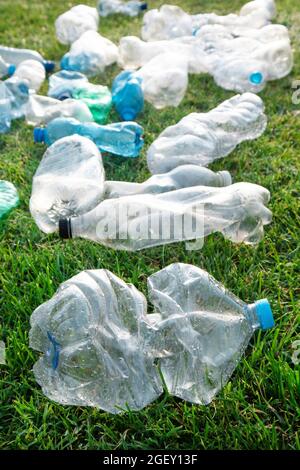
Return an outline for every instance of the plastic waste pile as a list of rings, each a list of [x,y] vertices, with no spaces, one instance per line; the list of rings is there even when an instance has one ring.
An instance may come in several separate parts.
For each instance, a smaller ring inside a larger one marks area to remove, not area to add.
[[[233,295],[206,272],[192,265],[175,263],[147,278],[149,297],[155,308],[155,314],[147,314],[147,300],[133,285],[127,284],[109,271],[103,269],[84,271],[63,283],[52,299],[38,307],[31,317],[30,346],[42,354],[33,369],[37,381],[48,398],[62,404],[96,407],[115,414],[128,410],[140,410],[158,398],[163,392],[163,381],[170,394],[196,404],[209,404],[230,378],[256,329],[266,330],[275,326],[270,303],[264,299],[248,305]]]
[[[123,14],[129,16],[134,17],[147,9],[147,3],[143,1],[137,0],[98,0],[98,7],[99,15],[104,17],[108,16],[112,14]]]

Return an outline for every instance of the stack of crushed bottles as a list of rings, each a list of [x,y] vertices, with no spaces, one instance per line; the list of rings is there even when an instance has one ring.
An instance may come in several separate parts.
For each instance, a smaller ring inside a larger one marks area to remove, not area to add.
[[[114,249],[134,251],[181,241],[201,240],[210,233],[219,232],[232,242],[255,245],[263,239],[265,225],[271,222],[272,214],[267,207],[271,195],[265,187],[245,182],[233,182],[229,171],[214,172],[206,167],[214,161],[226,157],[242,142],[259,138],[266,129],[267,120],[262,99],[257,95],[270,81],[285,77],[292,69],[293,59],[288,30],[285,26],[271,23],[276,14],[275,0],[255,0],[245,4],[238,14],[220,16],[214,13],[188,14],[178,6],[166,5],[144,13],[141,37],[129,36],[121,38],[119,45],[98,33],[100,19],[112,14],[123,14],[133,17],[146,11],[148,5],[143,1],[101,0],[96,7],[77,5],[59,16],[54,24],[58,42],[69,46],[69,51],[61,58],[59,71],[54,73],[55,63],[44,59],[37,51],[0,46],[0,128],[0,134],[10,132],[12,120],[23,118],[33,129],[34,141],[48,146],[33,178],[29,209],[40,230],[47,234],[57,232],[63,239],[81,237]],[[95,406],[115,414],[127,408],[138,410],[159,397],[165,386],[170,394],[195,403],[208,404],[230,377],[255,330],[261,328],[265,330],[274,326],[271,308],[266,299],[247,305],[227,291],[206,272],[194,266],[176,263],[148,277],[149,296],[156,313],[147,314],[147,301],[139,291],[106,270],[83,271],[63,284],[53,298],[38,308],[31,317],[30,345],[43,354],[34,367],[34,373],[45,394],[51,399],[64,404]],[[161,132],[145,152],[150,176],[144,183],[106,180],[102,153],[132,158],[139,156],[144,143],[144,129],[136,121],[149,103],[158,110],[182,103],[188,86],[189,74],[210,74],[218,86],[238,93],[206,113],[190,113]],[[12,183],[0,180],[0,220],[18,204],[18,192]],[[175,233],[175,229],[165,233],[160,221],[171,216],[179,223],[189,216],[196,231]],[[113,79],[112,87],[90,82],[116,63],[124,70]],[[109,122],[112,106],[117,111],[121,122]],[[48,82],[47,96],[37,94],[47,76]],[[117,224],[115,214],[127,214]],[[128,214],[128,207],[136,210]]]

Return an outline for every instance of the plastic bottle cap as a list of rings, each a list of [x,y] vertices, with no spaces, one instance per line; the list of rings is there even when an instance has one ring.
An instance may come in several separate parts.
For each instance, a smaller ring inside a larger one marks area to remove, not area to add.
[[[259,85],[263,82],[264,78],[261,72],[255,72],[251,74],[249,78],[250,82],[255,85]]]
[[[46,71],[48,73],[52,72],[55,68],[55,62],[51,61],[44,61],[43,64]]]
[[[59,222],[59,236],[64,239],[68,239],[72,238],[72,234],[71,221],[70,219],[60,219]]]
[[[146,3],[141,4],[140,9],[142,11],[147,9],[148,8],[148,4],[145,2]]]
[[[256,302],[255,303],[255,311],[257,316],[259,320],[260,325],[263,330],[266,330],[274,327],[275,323],[271,307],[269,302],[267,299],[263,299]]]
[[[7,72],[9,76],[13,75],[16,69],[16,66],[14,64],[10,64],[8,67]]]
[[[35,128],[33,132],[34,142],[37,143],[44,142],[45,140],[45,129],[43,128]]]

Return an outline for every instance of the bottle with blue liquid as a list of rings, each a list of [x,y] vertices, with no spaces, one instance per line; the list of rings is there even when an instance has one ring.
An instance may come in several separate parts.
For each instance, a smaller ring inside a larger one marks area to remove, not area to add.
[[[113,83],[112,90],[113,103],[121,119],[125,121],[131,121],[136,119],[144,107],[144,94],[142,88],[142,78],[129,71],[123,71],[115,79]]]
[[[26,60],[35,60],[43,64],[45,68],[46,72],[51,73],[55,67],[55,62],[46,60],[41,56],[41,54],[36,51],[31,50],[27,49],[23,49],[8,47],[0,45],[0,55],[4,61],[16,67],[22,62]]]
[[[44,142],[49,146],[59,139],[66,136],[77,134],[90,139],[94,142],[101,151],[106,152],[125,157],[137,157],[142,149],[143,143],[143,128],[135,122],[116,123],[105,125],[100,125],[94,122],[82,123],[73,118],[57,118],[52,121],[44,128],[34,128],[34,142]]]

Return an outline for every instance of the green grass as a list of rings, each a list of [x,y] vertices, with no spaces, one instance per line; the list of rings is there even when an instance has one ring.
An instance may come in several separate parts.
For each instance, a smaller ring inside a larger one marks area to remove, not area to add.
[[[32,130],[21,121],[13,123],[12,132],[0,138],[0,179],[10,180],[18,187],[21,202],[0,231],[0,254],[1,264],[0,335],[7,345],[7,365],[0,368],[0,449],[300,449],[300,369],[291,362],[293,340],[300,339],[299,322],[300,227],[299,208],[300,187],[299,178],[299,116],[295,115],[297,108],[292,102],[292,80],[300,78],[299,49],[300,14],[297,0],[279,0],[277,21],[290,27],[295,51],[295,69],[290,77],[269,84],[261,94],[265,102],[269,123],[266,133],[256,141],[242,144],[229,156],[210,167],[215,170],[228,169],[236,181],[246,181],[263,185],[271,191],[272,197],[270,207],[274,214],[273,224],[266,228],[265,238],[257,248],[234,245],[217,234],[209,236],[202,251],[189,252],[180,244],[157,248],[137,253],[118,252],[81,240],[64,243],[55,236],[46,236],[38,230],[28,211],[32,177],[45,150],[44,146],[32,144]],[[209,406],[196,406],[165,395],[142,411],[114,416],[95,409],[57,405],[46,398],[33,378],[32,367],[39,355],[28,348],[29,319],[33,310],[53,295],[60,284],[83,269],[106,268],[146,293],[146,277],[174,261],[191,263],[204,268],[247,303],[267,296],[272,305],[277,324],[276,328],[266,333],[257,333],[229,383]],[[0,0],[0,43],[37,49],[48,58],[58,60],[67,49],[55,41],[54,20],[60,13],[79,1],[43,0]],[[217,87],[209,76],[190,76],[188,92],[180,107],[157,112],[148,104],[140,121],[145,129],[145,150],[137,160],[105,157],[107,178],[143,181],[148,175],[145,156],[146,148],[164,128],[192,111],[207,111],[234,94]],[[116,41],[123,35],[139,33],[141,19],[129,19],[125,17],[110,17],[102,20],[100,29],[103,34]],[[171,0],[191,12],[214,10],[223,14],[238,10],[244,0]],[[119,69],[113,66],[105,76],[97,76],[96,82],[109,85]],[[164,2],[149,1],[153,7]],[[96,2],[83,0],[92,5]]]

